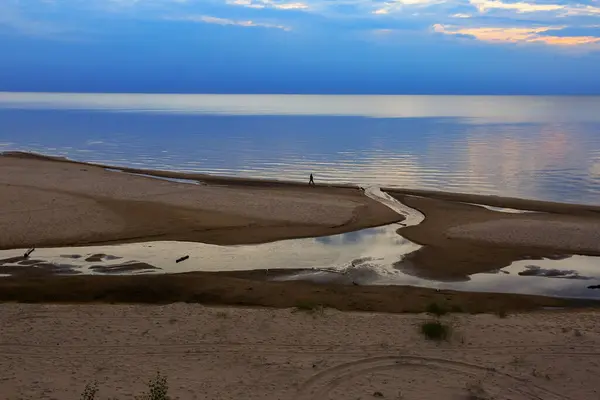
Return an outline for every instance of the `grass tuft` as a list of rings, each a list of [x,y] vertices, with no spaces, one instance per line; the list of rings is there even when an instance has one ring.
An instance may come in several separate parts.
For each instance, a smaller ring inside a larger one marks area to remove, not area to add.
[[[136,400],[170,400],[170,397],[168,395],[168,385],[166,376],[163,375],[162,376],[158,370],[155,377],[149,380],[148,385],[148,392],[138,396],[136,396]]]
[[[426,322],[421,325],[421,333],[429,340],[434,340],[438,341],[447,340],[451,333],[450,327],[445,325],[438,321],[434,321],[430,322]]]
[[[87,383],[81,396],[81,400],[95,400],[98,392],[99,391],[98,384],[95,380],[94,382],[88,383]]]
[[[168,394],[168,385],[166,376],[160,374],[160,372],[157,372],[156,376],[148,381],[148,392],[135,396],[135,400],[171,400],[171,398]],[[96,396],[99,391],[98,385],[96,381],[86,384],[80,400],[97,400]]]

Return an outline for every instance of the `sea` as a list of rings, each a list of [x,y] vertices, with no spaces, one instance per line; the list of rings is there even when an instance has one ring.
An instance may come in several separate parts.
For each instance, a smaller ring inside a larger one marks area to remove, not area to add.
[[[543,200],[592,204],[600,204],[600,97],[536,96],[411,96],[263,95],[216,95],[73,93],[0,93],[0,151],[21,150],[68,157],[72,159],[132,167],[206,173],[222,175],[305,181],[312,172],[317,183],[346,183],[498,195]]]

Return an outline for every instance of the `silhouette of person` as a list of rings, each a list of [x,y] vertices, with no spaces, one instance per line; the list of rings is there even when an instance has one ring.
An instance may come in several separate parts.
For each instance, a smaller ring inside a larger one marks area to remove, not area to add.
[[[315,185],[313,174],[311,172],[309,179],[309,185]]]

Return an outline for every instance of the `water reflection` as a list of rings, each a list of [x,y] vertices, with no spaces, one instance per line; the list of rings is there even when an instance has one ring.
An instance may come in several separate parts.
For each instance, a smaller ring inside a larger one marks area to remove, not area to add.
[[[0,123],[3,128],[0,150],[27,150],[66,156],[70,158],[137,167],[304,181],[312,171],[318,181],[432,189],[512,196],[557,201],[596,203],[600,192],[600,113],[600,98],[531,97],[421,97],[317,96],[308,98],[300,96],[207,96],[161,97],[140,95],[114,98],[110,95],[42,96],[36,94],[20,95],[0,93]]]
[[[21,93],[0,92],[0,107],[16,108],[117,111],[124,112],[178,114],[313,116],[355,116],[375,118],[413,118],[446,117],[475,118],[485,123],[516,123],[558,121],[600,121],[597,111],[600,106],[600,97],[534,96],[434,96],[430,95],[414,96],[391,96],[365,95],[361,96],[331,95],[193,95],[161,94]]]
[[[303,272],[289,276],[277,278],[277,280],[294,280],[298,279],[312,281],[318,283],[329,283],[373,285],[406,285],[448,290],[527,294],[577,298],[600,299],[600,290],[592,289],[600,284],[600,257],[575,256],[554,260],[518,261],[501,270],[470,275],[469,277],[451,281],[419,278],[418,274],[405,274],[412,267],[419,268],[405,264],[395,273],[382,273],[376,268],[371,268],[366,262],[349,268],[342,274],[333,271]],[[562,271],[568,273],[560,277],[549,275],[523,275],[519,272],[528,271],[532,265],[543,266],[548,269]]]
[[[529,260],[518,261],[501,270],[470,275],[466,278],[450,281],[445,277],[441,280],[432,277],[426,278],[420,277],[418,265],[410,265],[410,258],[404,257],[422,247],[405,239],[396,233],[399,224],[392,225],[327,237],[289,240],[259,245],[223,246],[182,242],[156,242],[103,246],[38,249],[25,261],[22,256],[26,249],[0,251],[0,271],[15,274],[30,272],[32,268],[45,269],[57,274],[102,274],[175,273],[197,271],[223,271],[277,269],[305,269],[307,271],[276,277],[280,280],[305,280],[346,284],[373,285],[408,285],[451,290],[501,292],[600,299],[600,290],[592,290],[587,287],[600,284],[600,257],[573,256],[559,259]],[[177,259],[187,255],[188,259],[178,263]],[[532,274],[527,272],[537,268],[540,273]]]
[[[36,249],[29,259],[46,263],[69,264],[79,272],[93,274],[99,273],[92,267],[100,265],[112,266],[135,262],[145,263],[160,268],[160,272],[174,273],[196,271],[228,271],[262,269],[290,269],[323,268],[342,270],[357,260],[370,259],[385,267],[420,247],[396,234],[399,224],[391,225],[325,237],[287,240],[257,245],[219,246],[200,243],[178,242],[154,242],[104,246]],[[23,266],[22,261],[5,261],[23,255],[26,249],[0,251],[0,260],[5,260],[3,266]],[[186,255],[191,256],[185,262],[176,263],[177,259]],[[94,258],[91,263],[91,255],[110,255]]]

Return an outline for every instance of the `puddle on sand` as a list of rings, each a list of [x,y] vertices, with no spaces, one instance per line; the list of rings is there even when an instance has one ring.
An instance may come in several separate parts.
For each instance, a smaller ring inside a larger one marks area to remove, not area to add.
[[[526,294],[577,298],[600,299],[600,290],[594,290],[593,287],[600,284],[600,257],[576,256],[555,260],[527,260],[514,262],[509,266],[497,271],[474,274],[470,276],[468,280],[456,282],[429,280],[405,274],[398,270],[391,270],[385,266],[374,264],[369,260],[359,260],[354,265],[350,265],[342,271],[303,271],[292,275],[279,277],[275,280],[307,280],[318,283],[330,283],[370,285],[405,285],[450,290]],[[540,268],[546,274],[534,275],[521,275],[522,271],[531,271],[528,267],[535,266]],[[395,264],[401,267],[401,262]]]
[[[286,240],[257,245],[221,246],[198,243],[165,241],[103,246],[36,249],[27,260],[22,257],[26,249],[6,250],[0,251],[0,273],[11,274],[34,269],[44,270],[49,274],[125,274],[174,273],[198,271],[229,271],[279,269],[304,269],[305,271],[278,276],[277,280],[309,280],[317,282],[336,282],[344,284],[375,285],[408,285],[442,289],[532,294],[600,299],[600,290],[587,289],[600,283],[600,257],[573,256],[560,259],[528,260],[518,261],[499,271],[471,275],[468,280],[460,282],[441,282],[404,274],[401,269],[409,269],[410,265],[403,265],[405,256],[422,247],[396,234],[397,229],[405,225],[416,225],[424,219],[422,214],[387,196],[377,188],[366,188],[364,193],[406,216],[406,220],[401,223],[325,237]],[[177,260],[186,256],[190,257],[178,263]]]
[[[530,213],[539,213],[536,211],[518,209],[499,207],[492,206],[476,203],[463,203],[466,204],[480,207],[493,211],[505,213],[521,214]]]
[[[397,235],[396,230],[401,227],[399,223],[337,235],[314,238],[286,240],[256,245],[222,246],[199,243],[166,241],[103,246],[63,248],[37,248],[26,261],[21,258],[26,249],[8,250],[0,251],[0,273],[4,266],[18,266],[25,267],[33,260],[48,263],[71,265],[73,269],[85,274],[96,274],[102,272],[93,266],[123,266],[135,263],[145,263],[161,269],[145,272],[164,273],[175,273],[197,271],[228,271],[262,269],[302,269],[319,268],[342,269],[358,259],[367,259],[379,265],[390,265],[405,255],[421,247]],[[176,260],[185,256],[190,256],[177,264]]]
[[[444,282],[425,279],[405,274],[401,270],[403,257],[421,247],[396,234],[399,224],[391,225],[326,237],[288,240],[257,245],[221,246],[184,242],[155,242],[89,247],[36,249],[27,261],[22,258],[24,250],[0,250],[0,272],[14,266],[27,271],[39,264],[41,268],[52,268],[48,273],[63,274],[120,274],[175,273],[197,271],[227,271],[265,269],[307,269],[303,271],[277,276],[276,280],[309,280],[313,282],[368,285],[408,285],[441,289],[548,295],[552,296],[600,299],[600,290],[587,289],[600,283],[600,257],[574,256],[559,259],[525,260],[515,262],[501,270],[471,275],[466,282]],[[176,260],[184,256],[190,256],[177,264]]]

